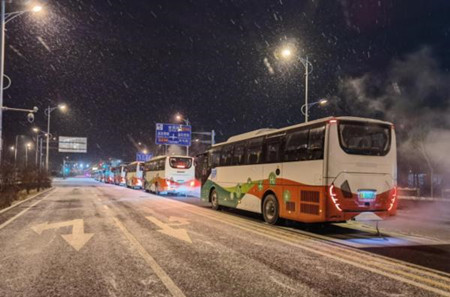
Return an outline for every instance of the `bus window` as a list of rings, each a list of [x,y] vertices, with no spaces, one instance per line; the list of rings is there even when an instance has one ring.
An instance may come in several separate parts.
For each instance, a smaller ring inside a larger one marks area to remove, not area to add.
[[[279,162],[280,160],[281,138],[277,141],[272,141],[268,143],[267,143],[266,147],[265,156],[265,161],[266,163],[270,163]]]
[[[240,165],[244,164],[244,163],[245,143],[239,143],[235,145],[233,154],[232,165]]]
[[[218,167],[220,163],[220,149],[216,149],[212,151],[211,152],[209,158],[209,166],[212,168]]]
[[[365,155],[382,156],[386,155],[389,151],[390,147],[390,127],[386,125],[368,123],[354,122],[339,122],[339,139],[341,147],[346,153],[351,154]]]
[[[250,140],[247,145],[246,164],[257,164],[261,163],[262,159],[262,137],[258,139]]]
[[[192,159],[190,158],[182,158],[172,157],[169,159],[169,163],[172,168],[185,169],[189,169],[192,165]]]
[[[223,147],[221,151],[220,164],[220,166],[230,166],[232,162],[233,151],[233,147],[232,145],[228,145],[228,146]]]
[[[323,125],[322,127],[314,128],[310,129],[309,136],[308,155],[308,159],[311,160],[318,160],[323,159],[324,151],[324,138],[325,128]]]
[[[158,161],[157,170],[165,170],[165,159],[161,159]]]
[[[308,138],[309,130],[299,130],[292,132],[288,133],[286,137],[286,143],[284,153],[284,161],[299,161],[308,160],[307,156]]]

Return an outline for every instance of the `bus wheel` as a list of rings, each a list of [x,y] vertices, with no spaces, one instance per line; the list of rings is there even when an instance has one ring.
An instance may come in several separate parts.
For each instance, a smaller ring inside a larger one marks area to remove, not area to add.
[[[278,221],[279,215],[278,202],[276,198],[273,194],[270,194],[266,196],[264,200],[262,209],[263,217],[266,222],[270,224],[274,224]]]
[[[210,199],[211,205],[213,210],[218,210],[220,207],[218,199],[218,195],[216,190],[214,189],[213,189],[210,194]]]

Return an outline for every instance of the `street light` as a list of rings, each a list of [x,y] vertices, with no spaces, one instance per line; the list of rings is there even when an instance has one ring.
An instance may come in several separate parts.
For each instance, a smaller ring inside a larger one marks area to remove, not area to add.
[[[186,124],[185,125],[189,126],[190,124],[190,123],[188,118],[184,118],[181,114],[177,113],[175,117],[178,122],[182,121]],[[186,146],[186,154],[188,157],[189,153],[189,146]]]
[[[49,168],[49,153],[50,133],[50,128],[51,112],[52,112],[57,109],[58,109],[64,112],[65,111],[67,110],[67,105],[65,104],[59,104],[58,106],[54,107],[52,107],[48,106],[45,110],[45,115],[47,115],[48,119],[47,126],[46,139],[47,143],[46,144],[46,170],[50,169]]]
[[[306,119],[308,116],[309,108],[315,105],[319,105],[323,106],[323,105],[327,104],[328,100],[326,99],[321,99],[318,101],[307,104],[303,104],[301,108],[301,111],[302,113],[305,117]]]
[[[32,10],[34,12],[39,12],[44,8],[42,6],[38,5],[37,5],[33,7]]]
[[[31,143],[27,143],[26,146],[25,162],[25,168],[29,167],[28,166],[28,151],[31,147],[32,144]]]
[[[42,10],[42,6],[35,6],[28,10],[17,11],[8,13],[6,13],[6,0],[1,0],[0,19],[0,164],[1,164],[3,145],[2,123],[3,107],[3,100],[4,80],[4,76],[5,43],[5,24],[9,22],[23,14],[29,12],[38,12]]]
[[[284,60],[291,60],[293,56],[296,56],[301,63],[305,68],[305,102],[304,106],[306,106],[306,112],[301,111],[305,116],[305,122],[308,122],[308,77],[311,72],[312,72],[313,68],[312,64],[309,61],[307,56],[304,58],[300,56],[295,54],[296,51],[294,47],[287,45],[281,48],[275,53],[276,57],[279,57]]]

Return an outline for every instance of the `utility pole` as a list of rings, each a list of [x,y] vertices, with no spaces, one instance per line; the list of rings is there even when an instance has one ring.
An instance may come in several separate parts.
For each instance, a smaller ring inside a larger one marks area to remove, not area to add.
[[[309,118],[308,101],[308,83],[309,69],[309,65],[308,56],[306,56],[305,71],[305,103],[306,107],[305,122],[308,122]]]
[[[6,0],[1,0],[0,23],[1,21],[0,28],[0,166],[2,161],[3,143],[2,122],[3,112],[3,92],[4,70],[4,62],[5,40],[5,10]]]
[[[46,165],[45,165],[47,172],[49,169],[49,152],[50,134],[50,126],[51,110],[50,105],[47,110],[48,110],[48,115],[47,113],[48,119],[47,127],[46,142]]]

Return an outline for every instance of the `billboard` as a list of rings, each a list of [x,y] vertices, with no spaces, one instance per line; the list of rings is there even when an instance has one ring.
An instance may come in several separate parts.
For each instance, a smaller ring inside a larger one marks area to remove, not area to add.
[[[59,136],[58,145],[58,152],[65,153],[86,153],[87,151],[87,138],[85,137],[73,137]]]
[[[156,144],[170,145],[189,146],[191,145],[191,125],[172,124],[158,123],[156,125],[156,135],[155,140]]]
[[[145,162],[149,160],[153,157],[153,154],[136,153],[136,161]]]

